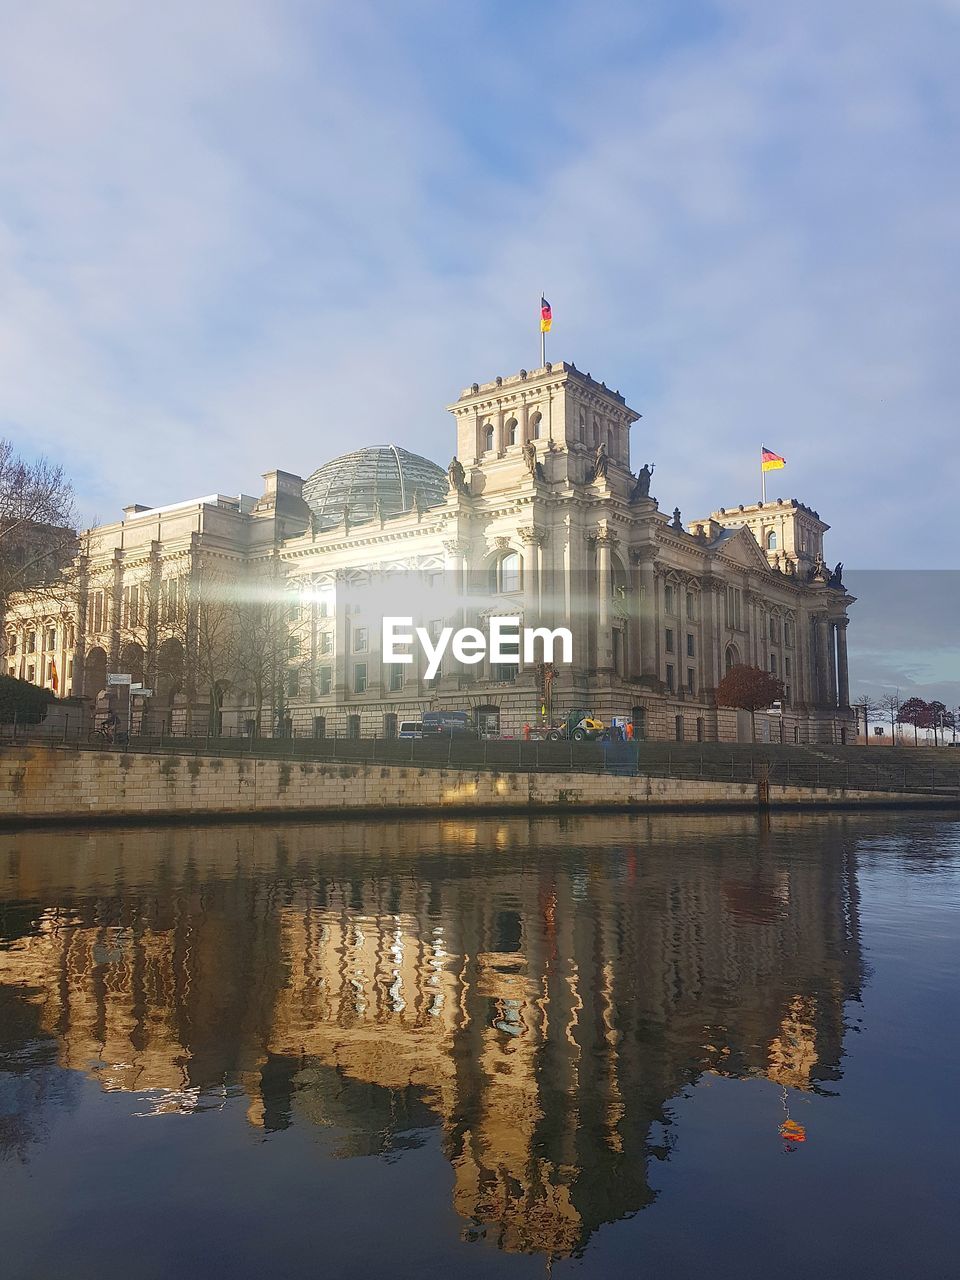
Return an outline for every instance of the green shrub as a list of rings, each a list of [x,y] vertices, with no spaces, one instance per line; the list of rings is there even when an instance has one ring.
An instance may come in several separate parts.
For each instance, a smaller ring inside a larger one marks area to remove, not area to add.
[[[0,674],[0,723],[39,723],[46,717],[48,705],[55,700],[55,695],[49,690],[40,688],[29,682]]]

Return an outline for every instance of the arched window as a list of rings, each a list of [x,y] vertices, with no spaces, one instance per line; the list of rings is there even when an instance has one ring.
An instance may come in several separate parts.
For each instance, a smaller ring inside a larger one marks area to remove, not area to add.
[[[727,647],[725,655],[725,673],[729,673],[732,668],[740,664],[740,658],[737,649],[732,645]]]
[[[512,446],[518,444],[518,424],[516,418],[510,418],[505,425],[505,441],[507,446]]]
[[[484,452],[492,452],[494,448],[494,430],[493,425],[488,423],[483,428]]]
[[[517,593],[520,589],[520,558],[517,552],[507,552],[498,559],[491,567],[490,587],[492,592],[499,594]]]
[[[542,430],[542,414],[538,411],[535,412],[530,420],[530,433],[532,439],[540,439]]]
[[[777,534],[775,530],[771,530],[767,533],[766,540],[766,547],[767,551],[776,551],[778,546]]]

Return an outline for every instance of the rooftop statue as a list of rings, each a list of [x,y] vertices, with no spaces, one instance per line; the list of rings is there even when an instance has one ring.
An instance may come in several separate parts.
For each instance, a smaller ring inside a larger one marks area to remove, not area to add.
[[[455,493],[467,493],[465,471],[461,463],[455,455],[449,464],[447,473],[450,490]]]
[[[631,494],[630,501],[632,502],[649,497],[650,485],[655,464],[645,464],[638,474],[634,488]]]
[[[609,461],[606,443],[602,441],[597,447],[596,451],[593,475],[592,480],[602,479],[607,476],[608,464]]]

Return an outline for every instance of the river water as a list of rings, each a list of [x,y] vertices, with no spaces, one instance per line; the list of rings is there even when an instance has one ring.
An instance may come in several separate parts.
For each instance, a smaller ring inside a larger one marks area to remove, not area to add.
[[[960,822],[926,816],[776,816],[768,822],[741,815],[521,819],[26,832],[0,834],[0,1255],[5,1278],[391,1276],[777,1276],[947,1277],[960,1271],[957,1116],[960,992]]]

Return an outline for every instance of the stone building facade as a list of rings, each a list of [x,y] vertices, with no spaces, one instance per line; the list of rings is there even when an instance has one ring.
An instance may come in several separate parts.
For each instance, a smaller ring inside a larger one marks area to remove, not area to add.
[[[215,496],[158,509],[130,506],[119,523],[90,530],[71,586],[11,606],[5,619],[8,672],[48,684],[52,657],[64,690],[94,698],[110,672],[129,672],[153,691],[143,722],[175,731],[247,732],[258,715],[262,732],[392,736],[399,723],[431,709],[467,710],[483,733],[515,734],[578,708],[633,721],[638,736],[731,741],[746,732],[738,713],[716,708],[713,692],[726,670],[739,663],[761,666],[781,678],[787,691],[781,717],[760,717],[764,735],[800,742],[852,739],[845,635],[851,597],[823,562],[824,521],[795,498],[724,509],[686,523],[659,510],[650,467],[631,468],[630,429],[639,417],[618,393],[567,363],[560,363],[466,388],[452,406],[457,452],[447,471],[396,446],[360,450],[328,463],[305,481],[288,472],[269,472],[261,498]],[[428,681],[422,653],[408,666],[381,661],[381,618],[408,615],[435,637],[446,627],[488,627],[491,617],[515,617],[525,626],[568,627],[574,640],[572,663],[468,664],[445,657],[439,675]],[[247,636],[247,647],[270,657],[270,670],[257,674],[239,641],[220,639],[218,671],[211,670],[215,628],[230,630],[216,608],[224,599],[273,602],[260,610],[261,635]]]

